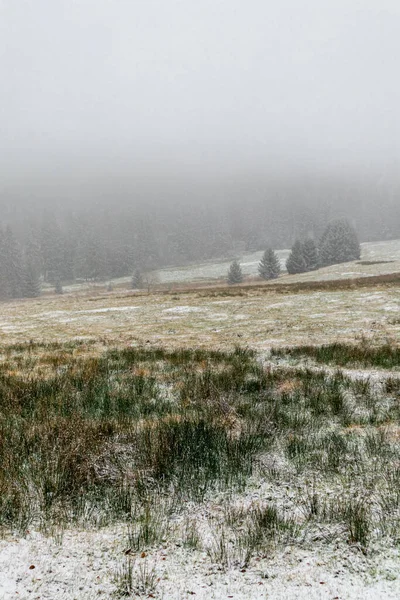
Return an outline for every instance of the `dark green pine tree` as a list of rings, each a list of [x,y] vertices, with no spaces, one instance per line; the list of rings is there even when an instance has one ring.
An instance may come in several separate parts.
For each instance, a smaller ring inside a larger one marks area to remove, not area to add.
[[[137,227],[137,231],[133,243],[138,262],[145,271],[150,270],[155,268],[159,262],[159,254],[156,234],[154,233],[153,226],[149,217],[147,216],[138,220]]]
[[[356,232],[350,223],[345,219],[339,219],[328,224],[321,238],[319,247],[320,263],[322,266],[326,266],[360,259],[361,254],[359,241]]]
[[[228,273],[228,275],[227,280],[229,285],[232,285],[242,283],[243,279],[243,275],[240,264],[237,260],[236,260],[231,263]]]
[[[32,298],[40,296],[41,291],[41,287],[39,270],[35,262],[32,258],[28,256],[25,263],[24,267],[23,282],[23,288],[22,292],[24,297],[28,298]]]
[[[267,280],[274,279],[278,277],[280,273],[280,262],[278,257],[272,248],[268,248],[264,253],[259,264],[258,269],[259,273],[262,278]]]
[[[6,278],[6,271],[4,251],[4,243],[5,245],[4,236],[4,232],[0,227],[0,299],[7,299]]]
[[[131,284],[132,289],[141,289],[144,287],[144,283],[142,274],[139,268],[137,268],[134,272],[132,277]]]
[[[306,264],[303,254],[302,244],[298,239],[293,245],[289,256],[286,262],[286,267],[289,274],[297,274],[307,271]]]
[[[306,266],[306,270],[309,271],[316,270],[319,265],[318,250],[317,246],[315,242],[312,238],[307,238],[302,245],[302,251]]]
[[[104,245],[93,235],[91,235],[86,237],[83,247],[82,246],[81,266],[83,277],[87,280],[95,281],[105,277],[105,262]]]
[[[54,290],[56,294],[61,295],[63,294],[63,289],[61,281],[58,277],[55,282],[55,288]]]
[[[23,287],[24,273],[21,250],[19,244],[10,227],[8,226],[5,231],[3,238],[3,269],[2,267],[4,280],[3,285],[4,297],[9,298],[17,298],[23,296]]]
[[[55,283],[58,278],[62,280],[63,274],[64,262],[65,244],[61,230],[55,217],[51,212],[44,215],[41,227],[40,239],[41,251],[41,255],[44,279],[46,282]]]

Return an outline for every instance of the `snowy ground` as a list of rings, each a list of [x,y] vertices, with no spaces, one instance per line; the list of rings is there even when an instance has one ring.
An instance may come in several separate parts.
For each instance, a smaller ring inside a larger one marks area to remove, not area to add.
[[[376,287],[335,291],[322,291],[282,294],[275,291],[243,290],[243,295],[227,296],[222,293],[187,293],[175,296],[162,294],[141,295],[118,293],[87,295],[44,296],[38,299],[1,304],[0,343],[34,340],[65,340],[79,338],[102,340],[108,343],[147,343],[171,346],[230,348],[238,343],[262,350],[278,345],[331,342],[336,340],[353,341],[364,336],[380,341],[400,338],[400,287]]]
[[[365,558],[360,552],[339,546],[333,550],[286,549],[260,561],[246,570],[232,569],[222,572],[212,566],[205,552],[189,551],[166,545],[143,558],[137,557],[135,561],[136,572],[140,573],[140,567],[154,570],[157,580],[154,592],[141,596],[177,600],[194,597],[206,600],[229,598],[256,600],[262,599],[285,600],[309,599],[372,600],[378,599],[394,600],[400,597],[400,583],[398,575],[399,558],[397,550]],[[108,530],[100,532],[65,532],[62,542],[58,543],[52,539],[33,535],[25,539],[0,542],[0,599],[7,600],[11,598],[53,600],[93,600],[97,598],[111,598],[115,589],[115,577],[125,555],[117,536],[123,537],[123,531]]]
[[[230,348],[237,344],[250,346],[265,354],[271,346],[339,341],[354,341],[367,337],[379,342],[400,340],[400,287],[371,287],[341,291],[324,291],[280,294],[276,291],[243,290],[243,295],[231,296],[213,292],[139,295],[122,291],[106,293],[97,288],[86,294],[80,289],[73,293],[1,304],[0,341],[4,344],[33,340],[68,340],[73,338],[96,339],[99,348],[106,344],[138,344],[217,348]],[[153,594],[142,596],[178,600],[186,598],[291,599],[357,600],[394,599],[400,597],[400,563],[398,550],[376,547],[366,556],[357,550],[341,543],[327,546],[317,541],[311,546],[274,550],[245,569],[230,567],[225,571],[218,570],[204,550],[189,550],[167,541],[144,557],[132,557],[136,576],[139,580],[145,571],[154,569],[156,585]],[[88,600],[113,597],[116,586],[116,574],[125,560],[126,530],[117,527],[96,531],[65,531],[46,537],[32,531],[25,538],[11,537],[0,541],[0,600],[18,598]],[[400,241],[363,245],[363,260],[393,260],[393,263],[363,266],[354,263],[332,267],[299,278],[357,277],[364,275],[400,271]],[[226,273],[227,263],[163,272],[161,281],[189,281],[199,277],[218,277]],[[218,498],[192,510],[198,512],[198,523],[205,540],[219,511]],[[245,493],[244,502],[255,500],[266,493],[265,482],[253,481]],[[259,252],[241,261],[246,273],[255,274],[259,257]],[[282,498],[291,491],[282,489]]]
[[[198,526],[204,545],[200,550],[187,549],[178,543],[163,542],[149,552],[130,556],[134,579],[139,587],[143,583],[146,573],[152,574],[154,586],[134,597],[181,600],[193,597],[219,600],[227,598],[257,600],[307,600],[394,600],[400,598],[399,550],[382,546],[373,547],[367,555],[339,540],[329,544],[316,540],[303,546],[271,547],[266,554],[252,561],[249,567],[243,568],[236,564],[222,569],[211,560],[206,550],[212,540],[212,530],[220,516],[219,498],[214,498],[203,505],[190,507],[192,516],[196,515]],[[95,531],[63,531],[47,537],[30,531],[25,538],[11,538],[0,541],[0,600],[8,600],[12,598],[46,600],[93,600],[97,598],[113,598],[119,583],[118,574],[126,563],[127,531],[120,526]],[[268,496],[268,484],[254,481],[246,493],[245,502],[251,502]],[[280,493],[282,503],[289,499],[294,490],[283,488]]]

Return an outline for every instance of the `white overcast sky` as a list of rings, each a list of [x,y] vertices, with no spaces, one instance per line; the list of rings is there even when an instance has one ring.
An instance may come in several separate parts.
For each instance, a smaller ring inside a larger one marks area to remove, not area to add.
[[[278,169],[361,169],[367,171],[400,168],[400,0],[0,0],[0,165],[2,177],[24,177],[35,172],[76,168],[82,171],[146,169],[190,170],[194,172]]]

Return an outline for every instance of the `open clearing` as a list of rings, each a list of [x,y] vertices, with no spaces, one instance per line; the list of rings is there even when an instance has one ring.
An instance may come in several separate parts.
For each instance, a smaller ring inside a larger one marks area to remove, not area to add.
[[[279,293],[275,291],[242,288],[239,296],[236,289],[217,292],[207,291],[178,294],[156,294],[146,295],[122,292],[95,295],[67,294],[61,297],[43,297],[30,301],[19,301],[3,304],[0,325],[0,342],[7,343],[30,340],[65,341],[75,338],[102,340],[108,343],[139,343],[164,344],[173,347],[231,348],[238,343],[265,351],[273,345],[296,345],[302,343],[328,343],[332,341],[352,341],[364,336],[373,338],[380,342],[398,337],[400,330],[400,287],[380,286],[360,289]]]
[[[400,597],[400,387],[398,350],[400,337],[400,285],[382,282],[346,289],[296,289],[268,287],[217,288],[149,294],[95,289],[2,304],[0,323],[0,528],[0,598],[81,599],[135,597],[181,600],[186,598],[313,599],[392,599]],[[383,243],[369,246],[369,261],[394,260],[373,265],[340,265],[341,278],[399,271],[397,248]]]

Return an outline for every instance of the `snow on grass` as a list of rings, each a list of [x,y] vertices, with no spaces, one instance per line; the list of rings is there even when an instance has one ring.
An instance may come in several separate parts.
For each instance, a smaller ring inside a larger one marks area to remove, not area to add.
[[[110,307],[95,309],[87,309],[79,311],[75,311],[75,315],[76,314],[84,313],[87,314],[94,313],[92,314],[99,313],[115,312],[124,311],[131,311],[136,310],[140,307],[136,306],[123,306],[121,307]]]
[[[227,348],[239,343],[257,349],[266,356],[271,346],[356,340],[365,337],[380,341],[400,339],[400,323],[389,319],[400,306],[400,291],[396,286],[378,289],[289,293],[247,291],[244,296],[220,300],[206,294],[188,293],[182,299],[154,294],[134,297],[131,306],[122,294],[115,293],[102,297],[64,295],[2,304],[1,341],[7,343],[32,339],[58,340],[104,338],[107,345],[150,343],[172,346]],[[367,557],[356,549],[340,543],[329,547],[316,543],[311,547],[271,550],[247,569],[230,568],[225,572],[214,566],[204,550],[189,550],[166,541],[142,558],[138,555],[133,558],[136,565],[145,564],[154,567],[158,580],[154,597],[182,600],[192,596],[204,600],[211,598],[298,600],[326,599],[367,600],[392,600],[400,598],[399,551],[395,548],[375,547]],[[31,532],[23,539],[11,537],[0,541],[0,600],[12,598],[72,599],[89,600],[112,597],[115,587],[115,573],[125,559],[126,528],[114,527],[96,531],[77,531],[55,532],[56,539]],[[200,533],[206,538],[206,531],[217,522],[220,509],[215,498],[196,511]],[[242,502],[268,497],[268,481],[260,480],[243,495]],[[357,376],[372,377],[372,372],[357,371]],[[282,497],[291,490],[281,491]]]
[[[134,571],[134,583],[139,580],[140,572],[154,570],[156,579],[154,592],[132,597],[148,597],[178,600],[194,597],[204,600],[232,598],[238,600],[264,600],[268,598],[280,600],[396,600],[400,597],[399,550],[378,545],[367,556],[343,543],[327,545],[315,542],[312,548],[287,546],[276,550],[271,548],[248,567],[221,569],[212,562],[204,549],[191,550],[166,541],[142,556],[138,553],[130,558]],[[0,541],[0,599],[7,600],[15,597],[25,600],[29,598],[72,600],[119,597],[115,594],[118,571],[126,560],[126,529],[120,526],[91,531],[68,530],[64,532],[55,532],[55,539],[33,532],[28,533],[25,539],[11,538]],[[206,538],[208,525],[220,517],[218,503],[210,501],[203,507],[192,507],[201,534]],[[248,500],[266,495],[265,484],[250,493]],[[281,495],[285,496],[287,490],[282,490]]]
[[[400,258],[400,240],[390,240],[388,241],[383,241],[363,243],[361,244],[362,254],[362,260],[393,260],[398,261]]]
[[[317,551],[311,555],[304,550],[288,550],[280,552],[275,562],[264,559],[254,568],[221,572],[209,566],[205,553],[187,551],[167,546],[142,559],[137,556],[135,564],[154,568],[157,578],[156,592],[150,597],[180,600],[193,596],[203,600],[229,598],[256,600],[271,598],[275,600],[322,599],[342,598],[348,600],[396,600],[400,595],[400,586],[397,574],[398,554],[392,550],[388,552],[384,562],[376,559],[368,560],[342,548],[335,552]],[[66,532],[62,546],[57,546],[52,540],[20,541],[8,545],[7,550],[0,553],[0,564],[4,567],[0,576],[0,597],[5,599],[16,597],[25,599],[34,597],[88,600],[97,597],[111,597],[114,590],[113,577],[123,556],[122,548],[114,549],[115,532],[83,534]],[[36,569],[28,569],[33,563]]]
[[[180,313],[182,314],[187,313],[191,313],[202,312],[205,310],[204,309],[194,306],[175,306],[175,307],[163,309],[163,312]]]
[[[99,339],[105,336],[108,343],[143,342],[161,343],[173,346],[231,347],[239,342],[257,348],[267,348],[274,344],[282,345],[312,343],[328,343],[336,340],[349,341],[365,336],[380,340],[400,336],[400,320],[392,318],[400,308],[400,288],[387,286],[383,288],[336,290],[281,294],[275,290],[267,291],[242,288],[241,295],[218,299],[213,291],[198,293],[194,291],[180,296],[155,294],[131,296],[131,303],[122,291],[100,296],[79,295],[47,296],[32,300],[2,303],[2,320],[0,326],[0,340],[5,343],[33,340],[67,340],[79,337]],[[174,333],[169,329],[173,321]]]

